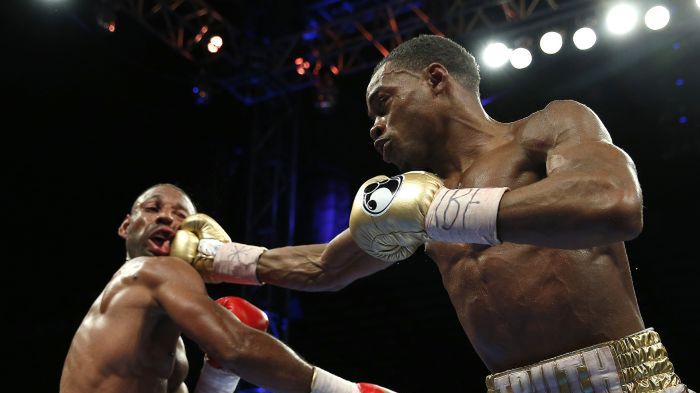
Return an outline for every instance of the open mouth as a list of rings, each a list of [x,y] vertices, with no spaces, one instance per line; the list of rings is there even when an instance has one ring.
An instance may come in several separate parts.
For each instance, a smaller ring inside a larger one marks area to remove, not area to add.
[[[148,239],[148,247],[151,252],[155,255],[164,256],[170,254],[170,250],[171,242],[174,237],[175,233],[171,228],[163,227],[153,232]]]

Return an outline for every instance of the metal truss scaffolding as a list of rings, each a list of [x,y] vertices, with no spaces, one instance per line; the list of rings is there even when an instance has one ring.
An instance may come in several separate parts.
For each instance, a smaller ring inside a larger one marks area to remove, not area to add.
[[[114,2],[114,8],[135,18],[185,58],[206,69],[212,79],[240,101],[250,105],[313,86],[320,71],[333,66],[335,73],[351,73],[368,69],[404,39],[422,33],[446,35],[464,44],[476,37],[488,33],[506,34],[510,31],[531,29],[557,19],[576,17],[595,4],[587,0],[492,0],[488,1],[450,0],[395,0],[381,1],[359,0],[325,0],[306,6],[305,12],[307,24],[302,31],[277,37],[251,37],[243,33],[204,0],[105,0]],[[214,54],[207,52],[206,45],[211,35],[220,35],[225,41],[220,51]],[[301,73],[294,59],[301,59],[308,67]]]

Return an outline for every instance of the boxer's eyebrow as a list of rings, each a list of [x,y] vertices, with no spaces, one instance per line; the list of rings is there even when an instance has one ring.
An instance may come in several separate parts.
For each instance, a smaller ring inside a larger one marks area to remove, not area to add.
[[[163,204],[164,203],[162,197],[158,195],[153,195],[140,203],[139,206],[141,206],[147,203],[151,202],[155,202],[159,204]],[[183,212],[187,215],[191,214],[189,209],[185,207],[182,203],[177,203],[173,206],[175,210],[179,210]]]
[[[384,87],[380,86],[372,91],[372,93],[368,96],[367,100],[368,106],[368,116],[372,121],[376,117],[372,111],[372,108],[376,105],[376,101],[380,92],[384,90]]]

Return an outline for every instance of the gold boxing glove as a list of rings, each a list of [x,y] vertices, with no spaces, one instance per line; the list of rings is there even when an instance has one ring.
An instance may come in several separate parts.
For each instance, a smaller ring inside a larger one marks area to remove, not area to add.
[[[214,258],[220,246],[225,243],[230,243],[231,239],[220,225],[210,217],[204,214],[199,213],[190,216],[185,219],[176,234],[172,242],[170,255],[181,258],[195,267],[196,270],[205,275],[213,271],[213,264]]]
[[[390,262],[400,261],[412,255],[417,248],[429,240],[425,227],[428,210],[436,194],[443,186],[442,180],[433,174],[421,171],[412,171],[391,178],[381,175],[368,180],[360,188],[355,197],[350,217],[350,231],[356,243],[367,253],[377,258]]]

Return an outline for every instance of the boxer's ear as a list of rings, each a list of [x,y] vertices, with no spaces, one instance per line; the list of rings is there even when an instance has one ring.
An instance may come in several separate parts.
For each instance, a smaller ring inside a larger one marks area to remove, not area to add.
[[[435,95],[441,94],[446,88],[448,81],[449,77],[449,73],[443,65],[439,63],[432,63],[425,69],[425,73],[429,84]]]
[[[126,239],[127,231],[127,229],[130,224],[130,216],[128,213],[125,217],[125,218],[121,224],[118,228],[118,235],[124,239]]]

